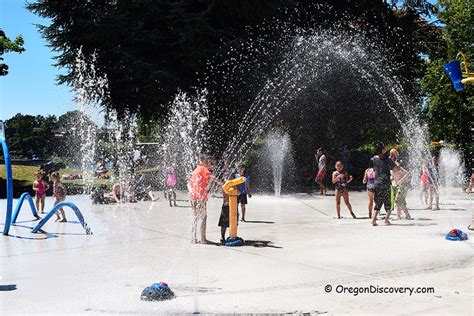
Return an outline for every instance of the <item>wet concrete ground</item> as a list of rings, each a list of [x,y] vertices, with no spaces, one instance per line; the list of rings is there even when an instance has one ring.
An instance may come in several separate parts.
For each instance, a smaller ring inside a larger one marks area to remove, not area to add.
[[[16,226],[11,227],[10,236],[0,236],[0,309],[3,315],[22,314],[115,314],[204,313],[300,313],[307,312],[329,314],[459,314],[473,314],[473,253],[472,233],[465,229],[471,221],[473,206],[471,196],[458,192],[449,199],[441,199],[441,211],[424,210],[413,192],[408,199],[414,220],[392,221],[393,225],[372,227],[369,223],[365,192],[351,192],[350,197],[355,212],[361,219],[352,219],[343,204],[342,211],[343,219],[335,219],[334,195],[324,197],[301,194],[281,197],[255,196],[249,200],[247,222],[239,224],[239,236],[248,241],[248,246],[232,248],[215,245],[196,245],[190,243],[191,213],[181,193],[178,207],[170,207],[162,196],[160,201],[118,205],[92,206],[88,200],[77,195],[67,199],[77,203],[94,234],[88,237],[71,212],[66,211],[69,220],[67,224],[50,221],[45,225],[43,234],[31,234],[30,230],[38,222],[32,220],[26,203]],[[164,302],[140,301],[141,290],[157,281],[166,281],[177,295],[176,299]],[[208,239],[217,243],[220,238],[220,229],[217,224],[220,213],[221,199],[210,199],[208,207]],[[445,234],[452,228],[459,228],[469,233],[471,239],[463,242],[445,241]],[[355,291],[394,291],[398,293],[355,293]],[[5,215],[6,201],[0,202],[2,223]],[[53,199],[47,198],[47,210],[52,207]],[[432,293],[409,293],[416,289]]]

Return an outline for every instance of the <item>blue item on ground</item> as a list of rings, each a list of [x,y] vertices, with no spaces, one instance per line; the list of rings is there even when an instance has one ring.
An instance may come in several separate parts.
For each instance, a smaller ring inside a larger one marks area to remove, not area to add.
[[[467,240],[468,238],[467,234],[463,232],[459,229],[453,229],[445,236],[446,240],[456,241],[460,241]]]
[[[243,246],[245,242],[244,241],[242,238],[238,237],[229,237],[226,239],[226,243],[225,241],[224,246],[232,247],[239,246]]]
[[[146,287],[142,292],[141,296],[141,300],[155,301],[159,301],[168,300],[175,298],[175,294],[174,293],[165,282],[158,282],[160,283],[155,283],[150,286],[151,287]]]

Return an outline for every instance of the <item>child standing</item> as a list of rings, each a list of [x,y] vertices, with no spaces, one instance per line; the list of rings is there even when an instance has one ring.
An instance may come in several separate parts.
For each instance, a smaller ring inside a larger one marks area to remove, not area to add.
[[[346,205],[349,210],[352,217],[356,219],[356,217],[352,210],[352,207],[349,201],[349,195],[347,185],[349,183],[352,181],[353,177],[347,173],[344,169],[344,165],[341,161],[337,161],[335,166],[336,170],[332,175],[332,183],[335,184],[335,189],[336,206],[337,218],[339,219],[341,218],[340,213],[340,205],[341,197],[343,197]]]
[[[218,224],[221,228],[221,244],[224,244],[226,239],[225,238],[225,234],[226,230],[229,226],[230,209],[229,208],[229,195],[227,195],[223,190],[223,203],[219,220]],[[229,180],[231,180],[233,176],[229,176]]]
[[[242,205],[241,206],[242,216],[242,221],[245,222],[246,220],[245,218],[246,206],[248,203],[247,196],[251,199],[252,195],[250,191],[250,182],[249,178],[245,173],[245,165],[243,164],[239,164],[237,168],[237,172],[235,173],[234,174],[233,178],[235,179],[241,177],[245,177],[246,181],[238,186],[239,192],[238,199],[237,197],[238,204]]]
[[[436,210],[440,210],[439,203],[439,170],[438,158],[437,156],[433,156],[431,163],[429,163],[427,168],[428,170],[430,186],[429,189],[429,204],[428,209]],[[435,205],[433,209],[433,206],[433,197],[435,200]]]
[[[176,173],[174,168],[171,164],[167,169],[166,185],[166,189],[165,195],[166,197],[169,201],[170,207],[172,207],[172,198],[174,203],[174,206],[177,206],[176,200],[176,196],[175,187],[177,183]]]
[[[374,185],[375,180],[375,172],[373,168],[373,161],[371,158],[370,163],[370,167],[366,170],[364,174],[363,183],[367,185],[368,200],[368,204],[369,218],[372,218],[373,204],[374,204],[375,184]]]
[[[405,219],[412,219],[408,211],[406,200],[406,197],[408,193],[409,185],[409,173],[396,162],[394,167],[391,171],[392,179],[392,184],[394,195],[395,193],[394,203],[397,209],[397,220],[401,220],[401,210],[403,210],[405,215]]]
[[[42,214],[46,213],[44,211],[46,192],[49,188],[49,186],[46,181],[44,181],[43,177],[43,173],[38,171],[36,174],[36,181],[34,181],[33,185],[33,189],[36,193],[35,198],[35,203],[36,209]],[[40,206],[41,203],[41,212],[39,207]]]
[[[61,182],[59,173],[58,172],[54,172],[51,174],[51,178],[53,182],[53,195],[56,199],[54,205],[56,205],[61,202],[65,200],[66,196],[66,190],[64,186]],[[64,210],[61,206],[56,214],[56,221],[64,222],[68,222],[67,221]],[[61,218],[62,215],[62,220]]]
[[[428,194],[430,189],[430,185],[429,174],[426,163],[424,160],[422,163],[422,173],[420,179],[420,188],[421,186],[420,193],[420,200],[423,205],[424,201],[424,204],[428,205]]]
[[[221,184],[212,174],[209,168],[209,159],[204,155],[200,157],[200,162],[192,174],[188,182],[188,187],[191,193],[191,200],[193,211],[192,236],[192,243],[210,244],[211,242],[206,239],[207,211],[208,191],[210,182],[214,182]],[[200,237],[200,241],[197,240],[198,230],[199,225]]]
[[[327,159],[325,154],[324,156],[323,148],[318,148],[315,155],[316,160],[318,164],[318,171],[315,180],[315,182],[319,185],[320,189],[320,195],[325,195],[327,190],[327,189],[323,183],[326,174],[327,168]]]

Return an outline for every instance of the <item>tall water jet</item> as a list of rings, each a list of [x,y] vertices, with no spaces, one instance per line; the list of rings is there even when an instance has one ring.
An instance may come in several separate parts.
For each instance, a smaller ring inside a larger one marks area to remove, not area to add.
[[[164,163],[168,166],[162,166],[165,171],[169,165],[173,167],[177,175],[178,185],[182,187],[190,177],[199,160],[199,155],[203,153],[206,140],[205,131],[208,121],[207,90],[196,91],[196,95],[189,95],[183,92],[177,93],[171,105],[168,117],[167,122],[160,131],[159,140],[159,155]],[[191,275],[194,276],[194,313],[199,313],[199,282],[200,260],[201,252],[200,247],[192,247],[191,256],[194,260],[192,267]],[[196,219],[190,215],[190,227]]]
[[[85,56],[80,48],[77,53],[75,61],[73,87],[75,94],[75,102],[79,105],[80,113],[79,122],[80,129],[78,132],[78,136],[81,141],[81,149],[80,147],[82,176],[84,187],[83,193],[90,193],[95,177],[95,158],[97,143],[97,124],[99,124],[99,105],[106,97],[108,93],[108,82],[105,75],[99,75],[96,70],[97,54],[95,53],[89,56]]]
[[[403,65],[390,61],[390,48],[385,47],[371,34],[370,38],[366,37],[356,24],[352,25],[353,17],[347,16],[347,21],[351,28],[346,28],[342,19],[340,25],[334,25],[326,29],[296,26],[294,22],[273,20],[258,27],[273,35],[253,36],[251,31],[249,39],[230,48],[227,53],[228,58],[218,64],[210,64],[205,82],[210,86],[215,85],[231,100],[236,100],[236,115],[239,124],[233,133],[226,149],[226,156],[231,157],[234,162],[244,158],[257,139],[267,132],[283,110],[291,107],[297,99],[312,90],[327,90],[327,95],[342,97],[351,93],[339,85],[344,84],[352,90],[370,98],[372,106],[381,112],[388,112],[393,115],[393,125],[397,125],[393,134],[398,134],[391,142],[407,144],[408,162],[414,185],[418,186],[417,176],[421,159],[429,154],[426,145],[429,140],[426,126],[420,121],[416,101],[409,97],[402,87],[403,78],[397,78],[396,74]],[[337,109],[349,114],[352,110],[341,100]],[[217,82],[214,78],[225,73],[221,82]],[[238,106],[243,103],[248,105],[243,112]],[[330,7],[322,5],[320,10],[331,11]],[[298,21],[299,11],[293,19]]]
[[[197,91],[196,96],[189,96],[183,92],[179,92],[175,97],[171,105],[167,122],[160,132],[159,140],[161,156],[165,163],[173,165],[180,180],[187,180],[198,163],[199,155],[203,152],[206,141],[206,137],[204,132],[208,121],[207,94],[207,90]]]
[[[447,198],[451,198],[453,193],[453,189],[456,184],[456,180],[459,170],[461,163],[461,159],[459,151],[455,149],[445,147],[440,150],[439,163],[440,182],[442,190],[439,192]]]
[[[271,166],[273,177],[273,181],[274,193],[276,197],[281,197],[281,192],[283,177],[285,170],[288,170],[292,160],[292,156],[291,154],[292,150],[291,139],[287,133],[271,132],[265,139],[265,155]]]

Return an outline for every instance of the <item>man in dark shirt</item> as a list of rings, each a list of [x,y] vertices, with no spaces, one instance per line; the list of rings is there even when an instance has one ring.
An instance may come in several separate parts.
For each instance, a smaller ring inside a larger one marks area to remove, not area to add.
[[[374,200],[375,204],[371,222],[373,226],[377,226],[376,220],[379,213],[383,205],[385,207],[386,215],[384,222],[385,225],[390,225],[389,218],[391,211],[391,201],[390,188],[391,184],[390,175],[390,170],[394,169],[395,163],[386,154],[383,144],[376,144],[376,155],[372,158],[374,167],[375,176],[374,183],[375,190]]]

